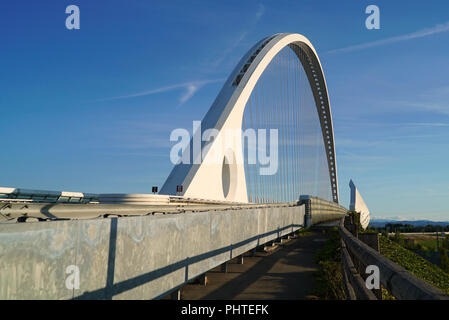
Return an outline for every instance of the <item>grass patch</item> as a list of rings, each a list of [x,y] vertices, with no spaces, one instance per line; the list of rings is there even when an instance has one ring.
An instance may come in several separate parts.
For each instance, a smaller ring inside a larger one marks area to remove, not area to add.
[[[300,229],[294,234],[299,237],[309,235],[311,234],[311,230],[310,232],[309,228],[304,228]]]
[[[399,265],[416,276],[433,285],[449,295],[449,275],[437,266],[429,262],[420,256],[381,235],[380,240],[381,254],[395,263]]]
[[[337,227],[328,232],[329,238],[326,242],[323,248],[315,253],[314,258],[315,262],[319,265],[319,269],[315,274],[315,282],[316,284],[314,294],[321,299],[326,300],[342,300],[346,298],[341,270],[340,239]]]
[[[437,251],[437,248],[436,239],[434,240],[415,240],[416,245],[417,244],[420,244],[423,248],[421,249],[426,250]]]

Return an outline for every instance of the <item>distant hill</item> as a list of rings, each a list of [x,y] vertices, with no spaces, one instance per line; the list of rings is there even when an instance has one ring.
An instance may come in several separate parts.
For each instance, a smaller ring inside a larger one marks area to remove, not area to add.
[[[419,227],[428,225],[432,225],[445,226],[449,225],[449,221],[442,221],[420,220],[399,220],[377,219],[372,219],[370,222],[369,226],[375,228],[383,227],[387,224],[406,224],[415,226]]]

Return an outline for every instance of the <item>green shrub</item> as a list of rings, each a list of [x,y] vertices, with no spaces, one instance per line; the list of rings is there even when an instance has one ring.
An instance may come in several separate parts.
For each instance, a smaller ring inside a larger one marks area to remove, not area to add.
[[[319,269],[315,275],[315,281],[316,285],[314,294],[322,299],[329,300],[341,300],[346,299],[346,297],[343,286],[343,279],[341,271],[340,241],[340,237],[337,229],[335,228],[328,232],[329,238],[326,242],[323,248],[315,253],[314,258],[315,262],[319,265]]]
[[[416,276],[433,285],[443,291],[449,294],[449,274],[445,273],[442,269],[426,260],[413,252],[390,240],[385,237],[381,236],[380,241],[381,253],[387,258],[391,260]]]
[[[299,229],[296,233],[296,236],[300,236],[299,237],[311,234],[311,230],[310,232],[309,228],[301,228],[303,229]]]
[[[404,246],[405,240],[404,236],[398,231],[396,231],[392,239],[395,242],[403,246]]]

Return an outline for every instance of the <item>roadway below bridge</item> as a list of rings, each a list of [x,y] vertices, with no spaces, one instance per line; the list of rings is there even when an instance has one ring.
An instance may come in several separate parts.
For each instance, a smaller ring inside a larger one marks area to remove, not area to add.
[[[313,231],[282,243],[269,252],[258,251],[253,255],[250,251],[243,256],[243,265],[238,257],[227,263],[227,272],[222,272],[221,266],[207,272],[207,285],[196,283],[192,283],[184,286],[181,291],[181,300],[223,300],[234,299],[239,300],[244,299],[253,300],[276,299],[296,300],[301,299],[313,299],[313,293],[315,284],[314,273],[319,269],[313,258],[315,253],[324,246],[327,237],[319,231]]]

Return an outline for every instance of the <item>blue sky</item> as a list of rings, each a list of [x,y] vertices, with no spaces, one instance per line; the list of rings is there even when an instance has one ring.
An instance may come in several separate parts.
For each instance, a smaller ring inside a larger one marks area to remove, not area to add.
[[[190,128],[193,120],[202,119],[235,65],[248,49],[261,38],[280,32],[302,33],[311,40],[318,52],[326,75],[333,114],[341,203],[346,206],[349,201],[349,178],[353,179],[375,217],[427,218],[437,220],[449,220],[449,2],[441,1],[177,1],[18,1],[0,2],[0,113],[1,161],[0,186],[92,192],[150,192],[152,185],[162,185],[171,170],[169,134],[175,128]],[[365,29],[365,9],[370,3],[380,7],[381,30]],[[79,5],[81,13],[81,29],[67,31],[65,8],[71,4]]]

